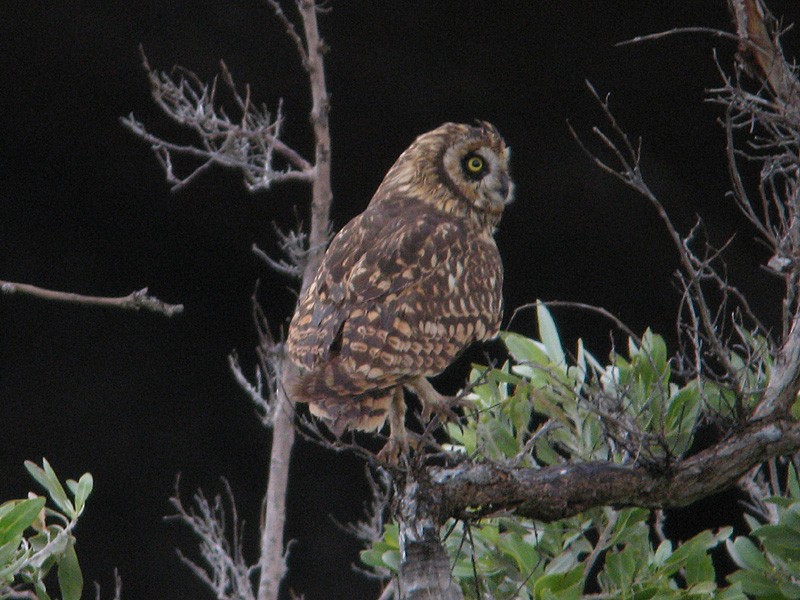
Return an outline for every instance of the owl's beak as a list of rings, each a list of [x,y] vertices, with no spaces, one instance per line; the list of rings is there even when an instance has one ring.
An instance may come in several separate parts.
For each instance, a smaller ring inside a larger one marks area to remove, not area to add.
[[[509,204],[512,200],[512,185],[510,177],[507,174],[503,173],[500,179],[499,194],[504,200],[504,204]]]
[[[482,209],[493,215],[500,215],[508,204],[513,200],[514,185],[510,178],[506,173],[501,173],[496,180],[492,181],[493,185],[485,196],[488,201]]]

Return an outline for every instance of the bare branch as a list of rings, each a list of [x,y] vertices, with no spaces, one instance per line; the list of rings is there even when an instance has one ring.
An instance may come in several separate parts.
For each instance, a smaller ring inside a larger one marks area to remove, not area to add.
[[[310,230],[308,243],[309,255],[305,268],[301,292],[309,285],[317,271],[328,241],[330,222],[330,207],[333,196],[331,186],[331,147],[328,117],[330,106],[326,83],[323,59],[326,48],[320,36],[317,21],[317,8],[315,0],[296,0],[302,17],[308,55],[307,67],[312,97],[312,106],[310,117],[314,132],[315,142],[315,176],[312,189],[312,208]]]
[[[278,0],[267,0],[267,2],[272,8],[276,16],[284,27],[287,35],[295,45],[302,65],[308,70],[309,55],[303,42],[298,34],[294,25],[285,14]]]
[[[234,122],[218,104],[216,79],[211,86],[203,83],[190,71],[179,69],[177,77],[152,69],[141,47],[143,65],[150,81],[152,95],[156,103],[167,116],[177,123],[194,131],[199,141],[198,145],[182,145],[173,143],[151,133],[132,114],[120,120],[123,125],[150,145],[165,173],[167,180],[176,191],[186,186],[213,165],[236,169],[242,173],[246,187],[251,191],[267,189],[273,184],[286,181],[311,181],[314,177],[313,166],[295,150],[280,140],[280,129],[283,122],[282,105],[278,105],[276,115],[272,116],[265,106],[257,106],[252,103],[248,87],[244,97],[240,94],[226,65],[221,63],[222,76],[241,113],[241,118]],[[204,161],[185,175],[178,175],[174,166],[173,155],[195,158]],[[278,169],[274,163],[276,154],[288,165],[285,169]]]
[[[660,40],[669,37],[681,34],[688,34],[692,35],[701,34],[708,34],[712,36],[727,39],[734,41],[739,41],[739,37],[727,31],[706,27],[697,26],[693,27],[680,27],[661,32],[639,36],[619,42],[615,45],[619,47],[629,45]]]
[[[175,144],[150,133],[133,115],[121,120],[127,128],[150,144],[174,191],[186,186],[214,165],[240,170],[248,191],[263,190],[279,182],[300,181],[312,183],[311,220],[308,236],[298,232],[278,233],[279,242],[289,261],[273,260],[254,246],[253,251],[278,272],[302,279],[302,290],[312,282],[329,239],[331,191],[330,172],[330,136],[328,128],[329,100],[325,82],[323,58],[326,48],[318,33],[317,14],[319,8],[313,0],[295,0],[303,26],[303,39],[276,0],[266,0],[295,45],[308,77],[312,99],[310,119],[314,131],[315,149],[313,164],[280,139],[283,120],[281,103],[273,117],[265,107],[253,104],[249,86],[241,93],[225,63],[221,62],[221,77],[235,103],[240,118],[232,120],[217,100],[217,82],[205,84],[192,72],[180,69],[173,75],[152,70],[142,50],[142,62],[150,81],[153,99],[165,114],[176,123],[193,131],[198,141],[190,145]],[[268,485],[264,505],[257,591],[257,600],[277,600],[286,569],[284,550],[285,507],[290,457],[295,436],[294,409],[281,384],[284,368],[281,346],[274,341],[263,313],[254,299],[254,316],[259,337],[258,366],[255,383],[248,381],[235,354],[228,358],[234,377],[256,406],[263,423],[273,429]],[[201,163],[178,175],[175,158]],[[218,585],[218,581],[209,575],[207,583]]]
[[[273,407],[269,397],[270,393],[265,394],[264,383],[261,374],[261,370],[256,369],[256,380],[255,384],[251,383],[243,372],[238,357],[237,353],[233,352],[228,356],[229,367],[236,381],[239,385],[246,393],[256,407],[261,417],[262,423],[267,424],[271,422]]]
[[[51,290],[28,284],[19,283],[0,280],[0,293],[9,295],[16,294],[29,296],[51,301],[83,305],[108,307],[134,311],[145,310],[171,317],[183,311],[183,305],[168,304],[153,296],[148,295],[148,288],[144,288],[122,297],[109,297],[91,296],[74,293]]]
[[[218,494],[211,503],[200,490],[194,496],[194,506],[187,508],[182,504],[179,487],[179,479],[175,485],[175,494],[170,501],[177,513],[172,517],[188,526],[199,539],[201,555],[207,566],[202,566],[178,552],[181,559],[200,580],[213,591],[218,600],[255,600],[250,578],[251,568],[244,559],[240,531],[242,525],[239,521],[232,491],[228,482],[223,479],[227,504]],[[230,518],[230,527],[226,524]]]
[[[114,594],[111,600],[122,600],[122,580],[119,574],[117,569],[115,567],[114,572],[115,583]],[[95,600],[101,600],[101,587],[99,583],[95,582]],[[33,598],[36,598],[35,594]]]
[[[253,244],[251,248],[252,252],[265,263],[270,268],[277,273],[285,275],[293,279],[300,280],[301,276],[299,269],[283,260],[275,260],[255,244]]]
[[[277,272],[302,281],[306,263],[311,249],[307,246],[309,235],[302,231],[302,223],[298,222],[295,228],[284,231],[273,222],[273,228],[277,238],[280,249],[288,260],[276,260],[267,255],[263,250],[254,245],[251,250],[271,268]],[[329,235],[325,235],[325,244],[322,249],[327,246]]]
[[[323,55],[325,48],[320,38],[317,20],[317,7],[314,0],[296,0],[302,18],[307,60],[303,62],[308,74],[312,98],[310,118],[315,137],[315,153],[312,184],[311,219],[308,241],[308,257],[304,264],[301,292],[310,285],[317,271],[328,241],[330,222],[330,206],[332,198],[330,162],[330,135],[328,123],[329,101],[325,78]],[[283,550],[286,493],[290,458],[295,436],[294,419],[294,407],[279,382],[276,393],[270,472],[266,498],[265,519],[262,532],[260,567],[261,571],[258,592],[258,600],[276,600],[281,582],[286,572]],[[289,371],[281,371],[280,382],[286,379]],[[287,362],[282,368],[287,369],[293,368]]]

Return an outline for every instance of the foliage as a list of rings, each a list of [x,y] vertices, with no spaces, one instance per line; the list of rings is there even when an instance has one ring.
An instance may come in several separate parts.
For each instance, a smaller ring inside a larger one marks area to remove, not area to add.
[[[42,467],[26,460],[25,465],[30,474],[47,492],[54,508],[46,507],[46,498],[30,493],[27,499],[10,500],[0,505],[0,598],[19,597],[26,590],[32,590],[38,600],[50,600],[44,580],[55,566],[57,573],[58,587],[63,600],[79,600],[83,589],[83,580],[75,548],[76,541],[72,532],[85,507],[86,501],[92,491],[93,481],[91,474],[86,473],[77,481],[67,479],[66,484],[72,499],[68,495],[47,460],[43,459]]]
[[[766,500],[776,507],[776,522],[763,524],[751,517],[745,516],[751,529],[750,536],[743,536],[725,540],[729,554],[740,569],[728,577],[729,581],[739,585],[745,593],[752,597],[765,600],[786,598],[791,599],[800,598],[800,486],[798,482],[797,471],[793,464],[788,469],[787,493],[785,497],[776,496]]]
[[[537,467],[593,460],[629,463],[635,460],[664,468],[690,450],[698,424],[705,418],[730,418],[736,410],[725,387],[697,379],[680,383],[663,338],[648,330],[640,337],[629,337],[626,357],[613,350],[606,365],[599,362],[578,340],[575,358],[568,357],[551,314],[543,303],[537,303],[539,340],[508,332],[501,334],[511,358],[499,368],[476,366],[471,375],[473,386],[470,396],[477,410],[465,416],[461,425],[449,424],[450,449],[476,459],[517,466]],[[769,573],[775,574],[779,564],[793,577],[800,567],[790,561],[800,557],[800,514],[785,509],[791,524],[783,525],[778,539],[772,529],[756,528],[752,533],[774,552],[756,563],[738,562],[745,569],[730,578],[730,585],[720,587],[710,552],[724,543],[735,560],[737,547],[746,557],[759,552],[746,537],[731,542],[732,528],[702,532],[679,545],[664,537],[657,514],[647,509],[601,507],[551,524],[506,516],[448,523],[443,537],[453,564],[453,575],[461,584],[466,598],[578,598],[589,591],[605,598],[743,598]],[[361,554],[362,562],[383,572],[397,572],[400,562],[397,526],[388,524],[382,538]],[[769,370],[742,360],[742,374],[755,388],[764,386]],[[775,575],[772,590],[789,586],[787,576]],[[791,535],[795,543],[790,549],[786,542]],[[796,523],[799,529],[786,532]]]

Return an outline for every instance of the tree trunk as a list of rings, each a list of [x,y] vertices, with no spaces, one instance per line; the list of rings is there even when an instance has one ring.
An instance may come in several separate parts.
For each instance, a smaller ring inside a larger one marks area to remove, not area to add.
[[[440,539],[440,516],[436,507],[429,502],[431,494],[427,492],[426,481],[415,479],[413,473],[409,472],[404,480],[400,479],[396,484],[395,504],[393,508],[394,515],[399,527],[400,545],[402,559],[399,580],[400,600],[463,600],[464,597],[460,588],[451,578],[450,560]],[[418,475],[422,475],[426,471],[421,471]]]

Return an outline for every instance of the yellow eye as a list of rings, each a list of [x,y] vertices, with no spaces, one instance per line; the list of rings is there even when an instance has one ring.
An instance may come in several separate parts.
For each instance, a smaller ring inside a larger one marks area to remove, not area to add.
[[[484,160],[479,156],[474,155],[467,158],[466,162],[466,166],[469,172],[475,174],[480,173],[484,169],[485,165]]]

